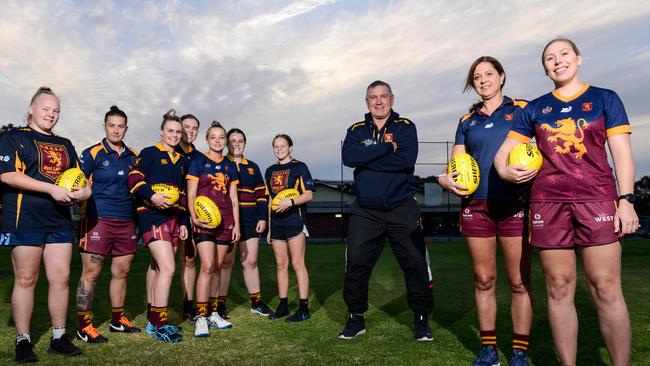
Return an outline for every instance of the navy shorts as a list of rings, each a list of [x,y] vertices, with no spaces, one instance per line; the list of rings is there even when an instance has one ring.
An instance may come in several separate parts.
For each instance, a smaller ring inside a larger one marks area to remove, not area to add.
[[[72,243],[74,238],[73,232],[70,230],[63,230],[65,231],[43,232],[29,232],[7,233],[0,234],[0,245],[7,246],[39,245],[57,243]]]
[[[303,233],[308,237],[306,228],[303,224],[302,226],[292,226],[272,227],[271,232],[271,240],[283,241],[287,241],[296,237]]]
[[[244,226],[242,227],[241,228],[241,236],[239,240],[241,242],[245,241],[252,238],[258,238],[260,234],[256,232],[256,226]]]

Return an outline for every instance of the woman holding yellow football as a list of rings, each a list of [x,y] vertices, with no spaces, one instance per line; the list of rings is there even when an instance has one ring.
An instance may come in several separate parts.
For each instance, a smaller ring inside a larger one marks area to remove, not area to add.
[[[206,132],[206,139],[209,149],[207,153],[196,157],[192,160],[186,177],[188,188],[189,208],[193,224],[193,238],[199,254],[201,265],[196,287],[196,311],[195,336],[204,337],[209,335],[209,326],[221,329],[231,328],[232,324],[220,317],[215,308],[211,307],[212,313],[208,315],[208,305],[209,295],[216,299],[219,283],[219,273],[226,254],[240,238],[239,215],[239,208],[237,192],[238,174],[236,165],[229,160],[224,158],[223,151],[227,145],[226,136],[226,130],[215,120]],[[198,196],[205,196],[218,206],[222,222],[216,227],[209,226],[207,222],[199,219],[194,209],[194,202]]]
[[[188,218],[186,210],[185,185],[186,158],[175,150],[182,135],[182,124],[174,109],[164,115],[161,127],[161,143],[143,149],[136,159],[128,180],[131,193],[136,198],[139,226],[143,242],[149,249],[153,259],[151,267],[156,272],[147,293],[151,304],[148,313],[147,333],[152,334],[158,340],[169,343],[174,343],[182,340],[180,329],[168,323],[168,308],[169,292],[175,269],[175,252],[181,240],[185,240],[188,235]],[[158,187],[162,188],[162,193],[157,193]]]
[[[542,53],[542,63],[546,74],[554,84],[554,90],[530,102],[516,120],[496,156],[494,164],[502,178],[515,183],[525,182],[531,179],[525,172],[506,165],[506,158],[510,150],[519,143],[526,143],[534,137],[545,161],[531,188],[530,226],[531,244],[540,249],[539,255],[545,276],[549,319],[556,348],[562,365],[576,365],[578,320],[574,300],[577,280],[576,252],[582,256],[586,278],[597,309],[600,328],[613,365],[628,365],[631,349],[631,325],[621,286],[621,261],[622,247],[619,240],[623,235],[634,233],[638,228],[639,221],[633,205],[634,164],[632,156],[630,138],[631,128],[622,102],[614,91],[592,86],[581,81],[578,72],[583,60],[576,45],[569,39],[560,38],[549,41]],[[616,174],[616,180],[609,165],[605,144],[609,147]]]
[[[16,362],[38,362],[31,343],[30,326],[34,306],[35,288],[38,278],[42,258],[48,283],[48,308],[52,325],[52,335],[48,352],[69,356],[81,354],[81,350],[72,344],[65,328],[69,291],[68,285],[73,241],[72,223],[69,206],[87,199],[91,196],[91,188],[74,188],[70,191],[53,183],[68,168],[78,168],[79,164],[74,147],[70,141],[52,133],[60,117],[60,102],[55,93],[49,87],[40,87],[31,99],[26,119],[27,126],[11,130],[0,137],[0,182],[6,186],[2,200],[3,218],[2,244],[12,246],[11,255],[15,277],[11,302],[16,331]]]
[[[274,154],[278,161],[267,169],[265,173],[266,186],[270,195],[269,199],[273,199],[282,191],[292,188],[298,190],[299,196],[292,199],[280,199],[275,209],[269,203],[269,230],[267,238],[268,242],[272,244],[277,266],[277,273],[278,291],[280,302],[276,310],[269,315],[269,319],[277,319],[289,315],[288,304],[289,272],[289,259],[296,274],[299,296],[299,309],[285,320],[289,322],[297,322],[309,319],[310,315],[308,304],[309,288],[309,282],[308,271],[305,264],[305,252],[307,232],[306,225],[306,204],[312,200],[315,187],[310,173],[305,163],[296,160],[291,157],[293,143],[291,138],[283,133],[275,136],[272,143]]]
[[[489,56],[481,56],[473,62],[467,75],[464,91],[473,89],[482,100],[471,106],[468,113],[461,117],[456,133],[455,141],[452,151],[452,157],[462,153],[468,153],[477,161],[481,175],[479,186],[472,194],[467,194],[467,189],[452,180],[458,173],[439,175],[439,185],[462,198],[460,220],[461,230],[466,240],[472,261],[474,277],[474,295],[477,311],[481,343],[481,349],[474,360],[473,366],[499,364],[496,334],[497,301],[496,297],[497,245],[501,246],[511,290],[511,314],[513,325],[512,347],[513,355],[510,365],[528,365],[526,354],[532,322],[532,306],[530,294],[530,248],[524,239],[524,197],[518,197],[514,184],[502,182],[492,164],[499,146],[512,126],[512,122],[521,112],[526,103],[503,95],[502,90],[506,80],[504,68],[498,60]]]

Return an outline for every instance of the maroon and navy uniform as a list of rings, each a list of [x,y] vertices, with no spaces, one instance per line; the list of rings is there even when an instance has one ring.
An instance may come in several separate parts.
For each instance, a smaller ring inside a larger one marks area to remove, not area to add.
[[[566,98],[555,92],[548,93],[530,102],[507,136],[522,142],[527,142],[534,136],[545,160],[532,186],[530,219],[531,243],[540,247],[570,247],[574,245],[594,245],[614,242],[619,239],[614,231],[614,217],[616,210],[617,191],[615,179],[608,162],[605,142],[609,136],[632,132],[622,101],[614,91],[586,85],[576,95]]]
[[[49,194],[17,189],[9,186],[5,186],[2,200],[4,245],[23,245],[51,243],[71,243],[73,239],[71,217],[69,207],[57,203]],[[70,140],[59,136],[40,133],[28,127],[14,129],[0,136],[0,173],[19,172],[39,181],[50,183],[54,183],[61,173],[70,168],[78,167],[79,165],[75,149]]]
[[[81,206],[80,238],[79,245],[80,251],[103,255],[117,256],[131,254],[136,251],[135,218],[135,206],[129,190],[128,181],[129,174],[135,163],[137,152],[123,144],[123,150],[121,154],[111,148],[105,138],[102,141],[84,150],[80,156],[81,169],[92,184],[93,195]]]
[[[205,241],[212,241],[218,244],[229,244],[232,240],[232,231],[235,223],[233,214],[232,201],[229,194],[229,189],[236,189],[239,179],[236,165],[228,159],[223,157],[219,160],[214,160],[204,154],[192,159],[186,179],[194,181],[198,183],[197,196],[205,196],[212,200],[218,207],[221,215],[221,224],[214,229],[206,230],[197,227],[193,227],[193,235],[195,243],[199,243]]]
[[[513,99],[505,96],[501,105],[489,116],[480,111],[481,105],[462,117],[456,131],[455,140],[455,145],[464,145],[466,152],[476,160],[481,174],[481,179],[477,190],[467,198],[462,200],[460,218],[461,231],[465,236],[474,237],[491,237],[496,236],[515,237],[523,235],[524,227],[524,204],[517,196],[518,189],[516,185],[501,180],[493,164],[494,158],[502,142],[512,127],[512,123],[522,112],[527,102]]]
[[[238,164],[236,163],[231,155],[227,155],[227,158],[236,165],[239,175],[239,183],[237,187],[239,203],[239,211],[241,235],[240,241],[244,241],[258,236],[256,229],[257,223],[261,220],[268,221],[268,198],[266,192],[266,187],[259,166],[252,161],[245,158]]]
[[[135,197],[140,231],[145,245],[154,240],[168,240],[176,247],[179,243],[179,226],[188,224],[188,218],[186,209],[185,176],[187,169],[187,160],[183,155],[175,151],[170,153],[160,143],[142,150],[136,159],[133,168],[129,174],[128,181],[131,194]],[[179,192],[179,199],[170,207],[164,210],[157,209],[151,205],[150,200],[154,193],[151,186],[159,183],[167,184],[177,188]]]
[[[296,189],[301,194],[308,190],[314,192],[315,186],[308,168],[304,163],[294,159],[289,162],[284,164],[276,163],[268,168],[265,173],[267,192],[271,201],[280,191],[291,188]],[[292,207],[281,213],[271,210],[270,227],[272,240],[280,240],[285,241],[298,235],[305,230],[307,221],[306,216],[306,205],[302,205]]]

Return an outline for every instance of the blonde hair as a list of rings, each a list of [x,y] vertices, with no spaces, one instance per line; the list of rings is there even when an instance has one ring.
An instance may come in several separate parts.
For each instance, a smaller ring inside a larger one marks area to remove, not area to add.
[[[44,86],[40,86],[35,93],[31,98],[29,106],[33,106],[38,97],[42,95],[50,95],[56,98],[58,103],[60,103],[60,101],[58,97],[53,91],[50,87]],[[31,114],[28,109],[28,111],[25,116],[25,122],[29,123],[31,119]]]
[[[176,114],[176,110],[171,108],[168,112],[163,115],[163,119],[161,125],[161,130],[165,128],[164,127],[167,121],[175,121],[181,123],[181,119]]]
[[[224,132],[224,134],[226,134],[226,130],[221,124],[218,120],[213,120],[210,127],[207,129],[206,134],[206,140],[208,137],[211,129],[216,128],[221,128]]]

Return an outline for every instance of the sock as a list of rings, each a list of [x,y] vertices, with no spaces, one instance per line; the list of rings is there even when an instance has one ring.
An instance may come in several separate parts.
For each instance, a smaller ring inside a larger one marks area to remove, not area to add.
[[[218,296],[217,299],[217,308],[221,309],[226,307],[227,300],[227,296]]]
[[[92,324],[92,312],[91,310],[88,310],[84,311],[77,311],[77,316],[79,324],[79,330],[83,329],[89,325]]]
[[[482,331],[481,329],[480,333],[481,341],[481,345],[484,346],[492,346],[497,349],[497,345],[496,330]]]
[[[52,338],[55,340],[61,338],[66,333],[66,329],[64,325],[63,327],[52,327]]]
[[[21,341],[26,339],[27,341],[31,343],[31,337],[29,331],[28,333],[24,333],[16,334],[16,344],[17,344]]]
[[[167,324],[168,314],[168,309],[165,305],[165,307],[152,307],[151,312],[151,316],[150,323],[154,325],[157,329]]]
[[[251,305],[257,305],[261,300],[261,292],[255,292],[257,293],[253,293],[249,294],[250,302],[251,300]]]
[[[529,342],[529,335],[525,335],[521,334],[513,333],[513,341],[512,346],[513,350],[517,349],[521,350],[525,352],[528,350]]]
[[[301,310],[308,311],[308,299],[300,299],[299,302],[299,309]]]
[[[194,308],[194,301],[192,300],[183,300],[183,312],[186,313],[191,313],[193,308]]]
[[[120,324],[120,320],[123,315],[124,311],[124,307],[123,306],[121,307],[112,307],[112,317],[111,319],[113,324]]]
[[[197,302],[196,305],[195,310],[196,314],[203,317],[207,317],[208,309],[208,302]]]
[[[282,298],[278,299],[280,300],[278,307],[279,310],[281,308],[288,309],[288,298]]]
[[[209,315],[211,315],[213,313],[217,312],[217,298],[215,297],[210,297],[208,302],[209,304],[208,316]]]

